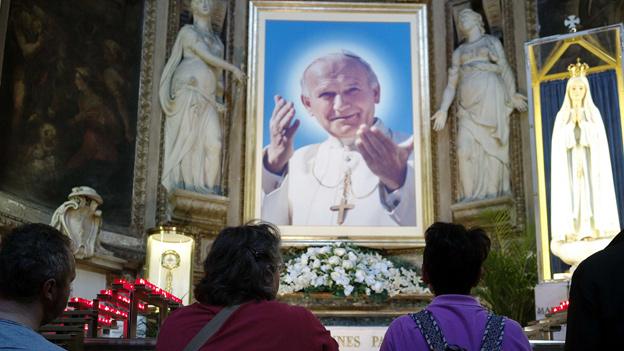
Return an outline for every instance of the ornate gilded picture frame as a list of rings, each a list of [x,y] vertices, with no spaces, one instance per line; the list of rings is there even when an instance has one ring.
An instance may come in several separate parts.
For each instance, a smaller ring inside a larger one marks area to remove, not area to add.
[[[424,229],[433,221],[433,202],[429,113],[429,85],[426,5],[411,3],[393,4],[263,1],[252,1],[250,5],[249,40],[249,80],[245,174],[245,220],[258,218],[279,224],[285,245],[292,245],[345,240],[376,247],[410,247],[422,245]],[[369,155],[365,155],[353,140],[359,123],[373,127],[389,141],[394,143],[394,147],[377,144],[379,159],[407,150],[403,182],[400,187],[387,188],[382,170],[373,171],[376,161]],[[341,87],[317,84],[305,78],[330,61],[347,69],[343,75],[324,75],[347,83]],[[293,151],[281,171],[270,170],[269,159],[263,159],[282,136],[290,140]],[[294,110],[288,123],[275,121],[283,115],[279,110],[283,107]],[[366,77],[362,86],[347,80],[351,77]],[[400,194],[400,199],[390,203],[387,196],[392,192]],[[332,111],[319,109],[330,100],[333,104]],[[362,104],[354,103],[356,96],[365,97]],[[281,122],[283,136],[274,133]]]
[[[605,247],[624,225],[624,143],[622,137],[624,133],[624,78],[622,72],[622,24],[537,39],[526,44],[530,118],[533,163],[538,261],[540,281],[569,278],[576,265],[589,255]]]
[[[137,246],[145,228],[154,225],[156,207],[147,204],[156,202],[159,154],[160,120],[151,117],[161,113],[152,96],[158,74],[157,51],[164,55],[167,30],[160,31],[163,37],[157,38],[157,24],[166,29],[167,23],[164,8],[155,1],[143,0],[107,1],[63,5],[39,0],[12,0],[0,2],[0,13],[4,20],[0,32],[2,74],[0,120],[2,139],[1,147],[0,224],[11,226],[23,222],[48,222],[55,208],[64,201],[72,186],[91,185],[104,196],[104,240],[109,239],[120,245]],[[121,239],[115,234],[121,234],[130,238]]]

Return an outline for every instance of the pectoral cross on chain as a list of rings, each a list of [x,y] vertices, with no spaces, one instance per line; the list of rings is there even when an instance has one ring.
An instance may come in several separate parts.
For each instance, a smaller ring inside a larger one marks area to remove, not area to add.
[[[353,204],[349,204],[347,198],[350,190],[351,180],[350,176],[351,172],[349,168],[346,173],[345,172],[343,191],[341,200],[339,204],[330,207],[330,211],[338,211],[338,215],[337,224],[341,226],[344,222],[345,216],[345,212],[354,208],[356,206]]]

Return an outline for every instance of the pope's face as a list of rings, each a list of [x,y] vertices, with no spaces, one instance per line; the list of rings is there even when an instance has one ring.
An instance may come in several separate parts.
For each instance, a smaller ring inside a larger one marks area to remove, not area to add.
[[[308,96],[301,95],[302,102],[308,111],[330,135],[340,139],[349,139],[354,138],[360,125],[364,124],[370,126],[374,123],[375,104],[379,103],[380,95],[379,85],[371,87],[366,69],[357,60],[345,58],[343,59],[327,60],[318,61],[308,68],[304,78]]]
[[[585,96],[586,92],[586,87],[580,79],[574,79],[570,84],[569,89],[569,93],[571,101],[574,103],[582,102]]]

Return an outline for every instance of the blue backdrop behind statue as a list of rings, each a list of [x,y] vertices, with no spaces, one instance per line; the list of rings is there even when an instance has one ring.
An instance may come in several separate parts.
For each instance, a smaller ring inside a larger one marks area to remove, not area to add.
[[[587,75],[593,100],[596,106],[600,111],[605,126],[609,147],[620,225],[624,228],[624,158],[617,83],[615,71],[609,70],[603,72]],[[542,135],[544,148],[545,180],[546,186],[548,217],[548,228],[550,228],[550,174],[551,142],[555,119],[564,99],[567,79],[543,82],[540,87],[541,97]],[[569,266],[562,262],[558,257],[551,255],[551,266],[552,272],[564,272]]]

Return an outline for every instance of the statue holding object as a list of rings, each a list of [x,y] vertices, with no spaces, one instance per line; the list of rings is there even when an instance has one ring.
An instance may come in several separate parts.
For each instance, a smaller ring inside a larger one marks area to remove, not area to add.
[[[507,195],[511,192],[510,181],[509,138],[509,118],[513,110],[525,111],[527,108],[526,97],[517,93],[513,73],[506,59],[502,45],[496,37],[486,34],[481,15],[470,9],[464,9],[459,14],[458,29],[466,39],[452,54],[452,65],[449,70],[447,87],[445,88],[440,108],[432,117],[434,130],[441,131],[445,126],[450,105],[456,97],[458,126],[457,145],[460,185],[460,201],[465,202],[497,197]]]
[[[237,67],[224,60],[224,45],[211,28],[211,11],[215,5],[212,0],[191,0],[193,24],[184,26],[179,32],[170,57],[165,66],[161,80],[159,93],[161,106],[166,116],[164,158],[162,181],[167,190],[182,189],[206,194],[218,192],[219,178],[221,171],[222,130],[220,115],[225,112],[225,107],[220,101],[222,86],[221,78],[223,70],[231,72],[237,81],[243,81],[246,75]]]

